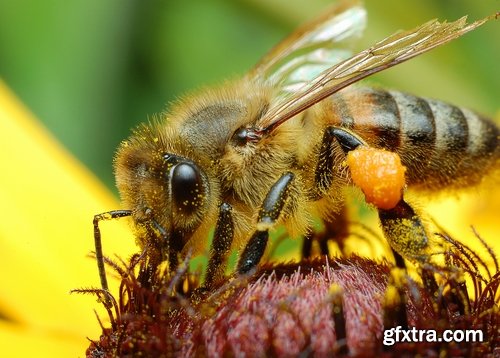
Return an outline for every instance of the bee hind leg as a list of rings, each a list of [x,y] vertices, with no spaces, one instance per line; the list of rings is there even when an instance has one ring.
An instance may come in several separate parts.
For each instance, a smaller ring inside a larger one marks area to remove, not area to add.
[[[342,254],[344,253],[345,239],[349,236],[348,223],[348,214],[345,206],[343,206],[341,210],[333,217],[323,220],[324,229],[320,230],[313,230],[304,237],[302,248],[302,257],[307,258],[316,256],[317,254],[331,256],[332,252],[331,253],[328,243],[333,240]],[[315,241],[317,244],[317,250],[313,246]]]
[[[399,202],[391,209],[387,209],[377,208],[384,235],[389,242],[394,254],[396,265],[402,268],[406,268],[404,258],[414,262],[424,262],[427,260],[426,249],[428,245],[428,237],[424,226],[420,218],[411,206],[402,197]],[[366,145],[362,141],[346,130],[337,127],[330,130],[338,142],[345,154],[361,145]]]
[[[294,174],[286,171],[270,189],[266,196],[259,212],[257,228],[245,247],[240,257],[237,267],[237,272],[241,274],[247,274],[257,266],[261,259],[266,249],[269,236],[269,231],[278,219],[281,213],[288,195],[290,185],[294,178]]]
[[[403,257],[413,262],[425,263],[428,259],[427,250],[429,240],[424,226],[420,218],[408,203],[401,199],[394,208],[387,210],[378,208],[379,217],[385,237],[386,237],[395,253],[396,264],[400,267],[405,267]]]

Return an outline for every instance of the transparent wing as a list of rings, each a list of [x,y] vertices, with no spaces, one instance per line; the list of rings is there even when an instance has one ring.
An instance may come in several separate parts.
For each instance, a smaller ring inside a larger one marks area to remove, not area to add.
[[[283,93],[291,93],[316,77],[322,72],[333,65],[352,56],[349,46],[352,40],[361,36],[366,24],[366,11],[357,0],[343,0],[320,17],[302,26],[271,50],[249,73],[249,77],[259,77],[277,84]]]
[[[268,111],[257,124],[256,132],[269,132],[290,118],[316,103],[345,87],[375,73],[396,65],[455,39],[498,16],[497,14],[467,25],[466,16],[452,23],[445,22],[441,23],[436,20],[430,21],[410,31],[398,32],[379,42],[370,48],[325,70],[310,82],[302,86],[296,91],[277,98],[271,105]]]

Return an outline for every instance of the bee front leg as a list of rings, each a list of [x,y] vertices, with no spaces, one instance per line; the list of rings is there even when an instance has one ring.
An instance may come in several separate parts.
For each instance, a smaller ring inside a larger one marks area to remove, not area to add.
[[[426,251],[428,244],[428,237],[424,226],[420,218],[409,204],[402,198],[390,209],[377,207],[379,217],[385,237],[389,241],[390,245],[393,250],[397,266],[405,268],[404,258],[414,262],[425,262],[427,258]],[[343,150],[346,154],[364,144],[352,134],[341,128],[335,128],[333,133]],[[365,175],[371,175],[368,171]]]
[[[232,207],[226,203],[222,203],[219,209],[219,213],[216,225],[211,249],[210,250],[210,256],[207,268],[205,280],[203,286],[210,291],[223,277],[226,265],[225,266],[225,261],[229,252],[234,236],[234,223],[232,215]]]
[[[261,259],[265,251],[269,236],[269,229],[272,228],[281,213],[288,195],[290,185],[294,178],[294,174],[290,172],[285,172],[271,188],[267,194],[260,210],[258,218],[257,229],[251,237],[241,255],[237,268],[237,272],[241,274],[246,274],[257,266]]]
[[[104,263],[104,259],[102,249],[101,234],[99,226],[99,221],[109,220],[124,217],[133,215],[131,210],[114,210],[111,211],[95,215],[93,220],[95,252],[101,285],[103,291],[108,292],[108,286],[105,269]],[[108,300],[108,297],[105,298]]]

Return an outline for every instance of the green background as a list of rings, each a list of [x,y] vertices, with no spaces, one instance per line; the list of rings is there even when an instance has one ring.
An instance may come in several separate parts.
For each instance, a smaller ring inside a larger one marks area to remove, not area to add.
[[[293,1],[278,0],[202,1],[62,0],[1,0],[0,5],[0,75],[16,93],[65,146],[81,160],[109,186],[113,189],[112,157],[117,144],[128,135],[132,127],[165,109],[168,103],[190,89],[218,83],[227,78],[243,74],[270,48],[299,24],[324,10],[332,1],[315,0]],[[440,49],[373,77],[369,81],[421,95],[440,98],[491,115],[498,113],[500,85],[500,20],[497,20]],[[366,35],[356,48],[360,50],[400,29],[408,29],[434,18],[453,20],[468,13],[471,20],[489,15],[500,9],[500,0],[405,0],[383,1],[367,0],[366,5],[369,15]]]

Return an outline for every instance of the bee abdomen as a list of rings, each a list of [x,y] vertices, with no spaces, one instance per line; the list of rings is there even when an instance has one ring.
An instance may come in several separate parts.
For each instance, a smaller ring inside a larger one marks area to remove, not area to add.
[[[469,110],[457,107],[440,101],[421,98],[399,92],[368,88],[358,88],[353,90],[339,93],[332,97],[334,115],[341,126],[348,127],[358,134],[371,145],[397,152],[407,168],[407,180],[409,185],[434,190],[446,187],[461,187],[478,183],[489,170],[498,166],[500,154],[498,147],[499,129],[494,123]]]

